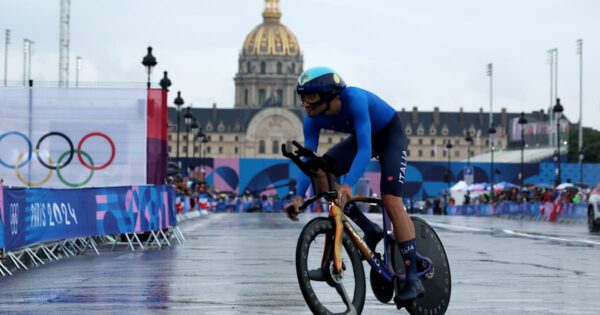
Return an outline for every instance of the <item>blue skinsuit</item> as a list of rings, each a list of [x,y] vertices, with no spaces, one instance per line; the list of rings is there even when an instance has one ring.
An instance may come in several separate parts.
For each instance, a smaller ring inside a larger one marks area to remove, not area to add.
[[[347,87],[340,93],[341,107],[340,113],[331,116],[322,114],[314,117],[305,115],[304,119],[303,128],[305,142],[304,146],[317,152],[320,129],[326,129],[355,135],[357,151],[349,171],[341,184],[346,184],[352,187],[365,171],[372,156],[372,137],[386,127],[396,115],[396,111],[388,104],[373,93],[356,87]],[[301,173],[298,179],[298,188],[297,195],[304,196],[309,185],[309,179],[305,174]]]

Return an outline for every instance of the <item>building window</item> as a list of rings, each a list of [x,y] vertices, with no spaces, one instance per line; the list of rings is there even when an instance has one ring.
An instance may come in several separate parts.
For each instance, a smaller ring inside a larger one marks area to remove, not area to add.
[[[291,73],[294,74],[295,72],[295,63],[292,63],[291,68]]]
[[[486,139],[485,144],[485,146],[489,146],[490,142],[489,143],[489,139]]]
[[[266,98],[266,90],[264,89],[259,89],[259,105],[261,105],[265,102]]]
[[[183,152],[187,152],[188,151],[188,147],[187,146],[183,146],[183,148],[182,146]]]
[[[248,89],[245,89],[244,94],[244,105],[248,105],[249,92]]]
[[[172,146],[169,145],[168,148],[168,152],[171,152],[172,150]]]
[[[279,62],[277,64],[277,74],[282,74],[282,64],[283,63]]]
[[[207,146],[206,151],[208,152],[206,153],[211,153],[211,146]]]
[[[418,144],[421,145],[423,144],[423,139],[418,139]]]
[[[435,145],[435,139],[430,139],[430,143],[431,145]]]
[[[430,155],[431,157],[435,157],[435,150],[431,150]]]
[[[193,149],[194,154],[198,153],[199,152],[199,148],[196,146],[194,146]]]
[[[251,63],[249,62],[247,62],[246,67],[247,73],[251,73]]]
[[[219,141],[223,141],[223,137],[221,134],[219,137]]]
[[[272,149],[272,153],[274,154],[278,154],[279,152],[279,143],[276,139],[274,142],[273,140]]]
[[[446,150],[444,150],[443,153],[443,157],[446,157],[447,153],[446,155]]]
[[[265,74],[266,72],[266,64],[263,60],[263,62],[261,62],[260,71],[261,74]]]
[[[184,134],[183,137],[184,138],[181,140],[186,141],[188,140],[188,138],[187,134]]]
[[[283,100],[283,91],[282,89],[278,89],[277,92],[277,100],[280,102],[284,101]]]
[[[422,155],[422,150],[418,150],[418,156],[421,157],[422,157],[423,153]]]
[[[410,150],[407,150],[407,156],[410,156]]]
[[[234,153],[237,154],[238,154],[238,147],[235,147],[234,149]]]
[[[328,137],[328,143],[333,143],[333,141],[332,137]]]
[[[264,140],[260,140],[259,143],[259,154],[265,154],[265,142]]]
[[[234,137],[235,141],[236,142],[237,142],[239,138],[240,137],[236,136]]]
[[[460,150],[459,152],[458,150],[454,152],[454,157],[460,157]]]
[[[407,144],[411,144],[411,138],[407,138]]]
[[[223,147],[220,146],[218,150],[219,154],[222,154],[223,152]]]
[[[456,139],[455,141],[455,145],[458,145],[456,146],[460,145],[460,139]]]

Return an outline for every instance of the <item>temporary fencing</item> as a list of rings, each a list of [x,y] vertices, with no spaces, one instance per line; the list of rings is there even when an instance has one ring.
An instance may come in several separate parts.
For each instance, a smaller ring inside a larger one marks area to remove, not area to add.
[[[448,206],[448,215],[496,216],[512,216],[529,217],[533,219],[537,219],[554,222],[555,221],[567,221],[565,220],[578,221],[587,219],[587,204],[579,204],[567,203],[559,201],[542,203],[536,202],[526,202],[522,203],[508,202],[504,202],[496,204],[476,204],[452,206]]]
[[[171,246],[170,239],[174,238],[180,245],[185,239],[177,226],[174,187],[166,185],[151,185],[72,189],[20,188],[7,188],[0,185],[0,272],[3,276],[12,274],[7,265],[11,263],[17,269],[28,269],[27,264],[36,266],[62,258],[85,253],[89,248],[99,255],[98,245],[112,245],[112,249],[121,244],[133,251],[137,248]]]

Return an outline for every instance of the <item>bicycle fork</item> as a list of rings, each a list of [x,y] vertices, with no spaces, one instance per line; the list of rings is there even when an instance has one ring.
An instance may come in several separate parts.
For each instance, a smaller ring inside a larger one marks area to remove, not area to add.
[[[327,242],[325,246],[325,250],[323,254],[322,265],[324,265],[328,259],[329,252],[331,254],[330,246],[333,246],[333,255],[334,267],[337,274],[342,274],[343,270],[342,257],[343,228],[344,230],[343,217],[343,213],[341,209],[332,202],[331,203],[329,213],[329,217],[334,223],[334,235],[333,244],[331,244],[331,240],[327,240]]]

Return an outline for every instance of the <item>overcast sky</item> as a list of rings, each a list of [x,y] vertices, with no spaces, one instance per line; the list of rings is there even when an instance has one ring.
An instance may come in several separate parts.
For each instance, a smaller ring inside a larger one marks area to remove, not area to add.
[[[558,93],[568,118],[575,123],[579,118],[579,58],[576,52],[576,39],[583,39],[583,125],[600,130],[600,0],[504,0],[500,1],[460,0],[415,1],[395,0],[362,1],[352,0],[281,0],[282,23],[294,32],[304,53],[305,67],[325,65],[336,69],[348,84],[372,90],[399,110],[415,106],[428,111],[437,106],[443,111],[457,111],[461,106],[467,111],[489,110],[489,79],[486,75],[486,64],[494,64],[494,112],[505,106],[509,112],[530,111],[549,108],[550,100],[550,67],[547,63],[547,50],[558,47]],[[174,83],[170,91],[181,90],[186,103],[208,108],[215,101],[219,107],[232,107],[234,100],[234,82],[239,52],[248,33],[261,22],[264,0],[96,0],[72,0],[70,38],[71,80],[75,78],[75,56],[83,57],[82,81],[145,81],[145,70],[140,63],[150,44],[158,61],[153,78],[157,82],[165,69]],[[23,37],[36,42],[31,75],[36,80],[58,80],[59,0],[0,0],[1,55],[4,59],[4,29],[12,29],[12,40],[8,55],[8,80],[21,80],[23,66]]]

